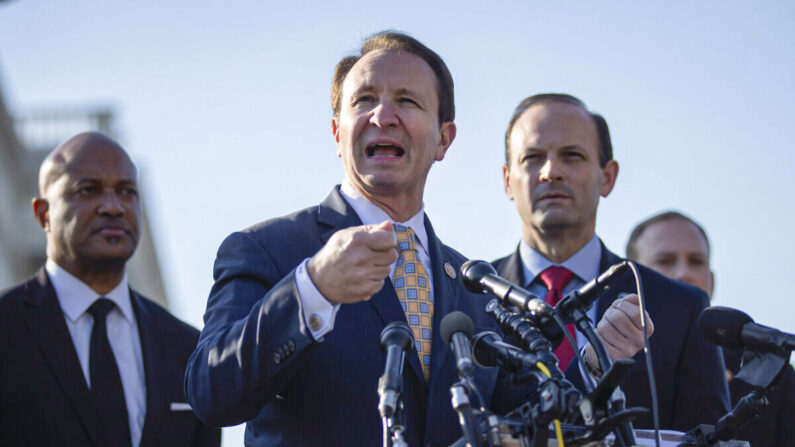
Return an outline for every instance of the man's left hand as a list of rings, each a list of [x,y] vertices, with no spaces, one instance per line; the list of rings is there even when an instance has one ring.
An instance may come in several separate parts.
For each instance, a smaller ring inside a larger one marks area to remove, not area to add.
[[[631,358],[644,347],[643,329],[641,328],[639,298],[635,293],[614,301],[598,323],[595,330],[605,347],[612,361],[623,358]],[[593,366],[599,365],[595,351],[589,343],[585,350],[586,361]],[[645,318],[649,337],[654,332],[654,324],[646,311]]]

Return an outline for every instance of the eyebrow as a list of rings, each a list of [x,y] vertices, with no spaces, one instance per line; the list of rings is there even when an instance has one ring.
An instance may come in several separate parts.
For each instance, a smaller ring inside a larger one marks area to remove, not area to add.
[[[75,183],[75,185],[79,185],[89,183],[102,183],[102,180],[92,177],[87,177],[79,179]],[[136,179],[121,179],[120,181],[116,182],[116,184],[137,184]]]

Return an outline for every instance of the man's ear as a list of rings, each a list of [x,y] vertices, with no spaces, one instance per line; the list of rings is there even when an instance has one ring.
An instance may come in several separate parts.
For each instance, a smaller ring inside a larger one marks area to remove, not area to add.
[[[49,204],[47,200],[42,198],[37,197],[32,200],[32,208],[34,215],[35,219],[39,225],[45,232],[49,230]]]
[[[331,121],[332,132],[334,136],[335,142],[337,146],[337,156],[341,158],[341,152],[339,144],[339,129],[336,116],[335,118],[334,116]]]
[[[510,184],[510,169],[507,164],[502,166],[502,170],[504,183],[504,190],[509,200],[513,201],[514,199]]]
[[[709,290],[707,291],[710,301],[712,301],[715,283],[715,275],[714,273],[711,269],[709,272]]]
[[[614,187],[617,177],[619,169],[619,164],[614,160],[609,160],[606,164],[602,171],[603,176],[601,189],[600,193],[602,197],[607,197],[610,193]]]
[[[443,122],[440,128],[440,137],[436,155],[435,157],[435,161],[442,161],[444,158],[447,151],[455,138],[457,130],[456,125],[452,122]]]

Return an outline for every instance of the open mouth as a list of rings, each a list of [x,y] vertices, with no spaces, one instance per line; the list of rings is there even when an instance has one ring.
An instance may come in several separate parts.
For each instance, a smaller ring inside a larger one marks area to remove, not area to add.
[[[400,158],[405,154],[405,150],[402,148],[393,144],[385,143],[377,143],[367,147],[366,151],[367,157],[377,157]]]

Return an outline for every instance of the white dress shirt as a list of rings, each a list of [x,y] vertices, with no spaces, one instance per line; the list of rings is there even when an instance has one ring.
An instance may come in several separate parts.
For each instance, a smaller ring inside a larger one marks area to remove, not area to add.
[[[433,284],[427,232],[424,223],[424,203],[417,213],[405,222],[396,222],[382,209],[368,201],[357,191],[353,187],[346,178],[341,185],[340,192],[343,197],[353,209],[364,225],[374,225],[386,221],[399,224],[412,229],[417,237],[417,244],[418,256],[428,274],[430,282],[429,298],[433,302]],[[304,319],[314,338],[319,341],[333,329],[334,321],[340,304],[332,304],[324,298],[311,280],[306,269],[308,257],[298,267],[296,271],[296,281]],[[390,267],[390,280],[394,272],[395,262]]]
[[[142,351],[138,329],[131,302],[126,275],[112,291],[105,295],[99,295],[87,285],[49,259],[44,266],[53,286],[62,311],[88,387],[91,388],[89,362],[91,332],[94,321],[88,309],[99,298],[104,297],[113,301],[117,305],[106,317],[109,342],[118,366],[126,403],[132,443],[132,447],[137,447],[140,442],[146,409],[146,390]]]

